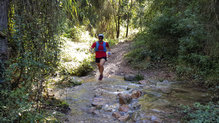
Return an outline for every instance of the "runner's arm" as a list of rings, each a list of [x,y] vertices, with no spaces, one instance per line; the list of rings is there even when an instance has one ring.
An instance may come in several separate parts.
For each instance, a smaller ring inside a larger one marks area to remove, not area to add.
[[[92,54],[93,48],[97,47],[96,46],[96,42],[94,42],[90,48],[89,50]]]

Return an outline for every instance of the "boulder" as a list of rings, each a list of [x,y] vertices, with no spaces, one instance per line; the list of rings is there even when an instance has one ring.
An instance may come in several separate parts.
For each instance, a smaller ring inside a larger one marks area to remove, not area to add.
[[[119,93],[118,95],[119,99],[119,104],[122,104],[120,105],[125,104],[129,104],[132,100],[132,99],[131,95],[127,94],[123,94]]]
[[[138,98],[142,95],[142,92],[138,90],[134,90],[136,91],[133,91],[131,96],[133,99],[137,99]]]
[[[124,112],[128,112],[129,110],[129,106],[124,104],[120,106],[118,110]]]

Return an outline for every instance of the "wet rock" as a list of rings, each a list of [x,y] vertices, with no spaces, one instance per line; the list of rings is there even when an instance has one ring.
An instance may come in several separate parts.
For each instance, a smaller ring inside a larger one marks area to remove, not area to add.
[[[141,83],[139,84],[145,85],[149,82],[146,80],[142,80],[138,82]]]
[[[83,81],[81,78],[77,77],[71,77],[69,80],[69,82],[74,84],[75,85],[80,85],[84,82]]]
[[[118,110],[124,112],[128,112],[129,110],[129,106],[124,104],[125,105],[121,105]]]
[[[100,111],[99,110],[95,110],[92,114],[96,115],[100,115]]]
[[[97,109],[95,107],[91,107],[89,111],[91,113],[95,111]]]
[[[163,121],[161,119],[156,116],[152,115],[150,118],[150,120],[156,123],[161,123]]]
[[[131,119],[135,122],[140,120],[140,117],[139,112],[134,112]]]
[[[136,91],[133,91],[131,96],[133,99],[137,99],[138,98],[142,95],[142,92],[138,90],[134,90]]]
[[[117,119],[121,117],[121,114],[118,112],[114,112],[113,111],[112,116]]]
[[[119,121],[126,121],[130,118],[129,114],[127,114],[118,118]]]
[[[135,110],[140,109],[141,105],[137,102],[135,102],[131,104],[131,107]]]
[[[136,79],[136,75],[132,74],[127,74],[124,76],[124,80],[129,81],[135,81]]]
[[[151,111],[158,113],[160,113],[163,112],[157,109],[151,109]]]
[[[99,109],[101,109],[104,104],[106,104],[106,100],[104,98],[98,97],[96,97],[93,99],[92,106],[94,106]]]
[[[123,94],[119,93],[118,95],[119,99],[119,104],[122,104],[120,105],[125,104],[129,104],[132,100],[132,99],[131,95],[127,94]]]
[[[103,110],[108,112],[112,112],[113,111],[114,112],[117,108],[118,110],[119,105],[118,102],[117,104],[111,105],[106,104],[106,105],[103,106]]]
[[[157,82],[157,81],[150,79],[148,79],[148,82],[151,84],[156,84]]]
[[[89,111],[91,113],[95,115],[98,115],[99,113],[99,112],[96,107],[91,107]]]

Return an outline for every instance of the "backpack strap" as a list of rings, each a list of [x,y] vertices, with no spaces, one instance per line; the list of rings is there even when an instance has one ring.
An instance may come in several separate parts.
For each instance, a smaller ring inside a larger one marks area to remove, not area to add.
[[[107,51],[106,46],[106,42],[103,42],[103,46],[104,50],[102,51],[106,52]]]
[[[99,46],[100,45],[98,41],[96,43],[95,51],[102,51],[106,52],[107,51],[106,46],[106,42],[103,41],[103,48],[105,49],[101,50],[98,50]]]
[[[96,44],[95,51],[98,51],[99,46],[99,42],[97,40]]]

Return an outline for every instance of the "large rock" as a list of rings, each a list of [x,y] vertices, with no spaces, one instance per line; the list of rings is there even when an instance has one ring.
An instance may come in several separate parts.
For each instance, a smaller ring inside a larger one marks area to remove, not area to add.
[[[124,76],[124,80],[129,81],[135,81],[136,79],[136,75],[132,74],[127,74]]]
[[[122,105],[123,104],[129,104],[132,100],[132,99],[131,95],[127,94],[123,94],[119,93],[118,95],[119,99],[119,103]]]
[[[129,106],[124,104],[125,105],[121,105],[118,110],[124,112],[128,112],[129,110]]]

